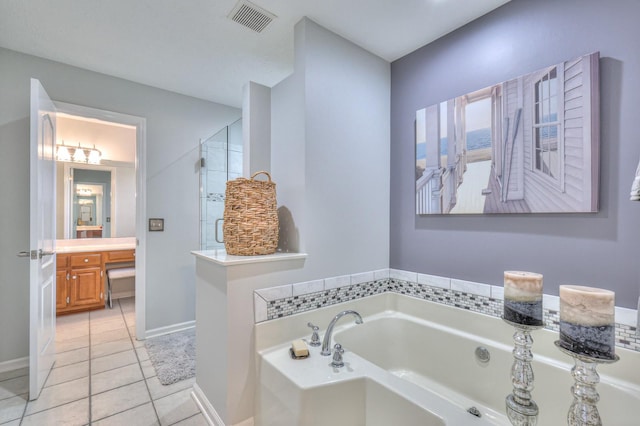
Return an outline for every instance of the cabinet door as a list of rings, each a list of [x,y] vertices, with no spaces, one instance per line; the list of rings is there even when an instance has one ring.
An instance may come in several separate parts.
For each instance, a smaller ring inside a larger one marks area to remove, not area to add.
[[[68,294],[67,289],[67,271],[63,269],[56,272],[56,311],[59,312],[65,310],[67,307],[67,298]]]
[[[102,284],[100,272],[100,267],[93,268],[71,269],[70,292],[70,305],[74,307],[79,307],[84,306],[88,307],[94,305],[98,306],[102,305]]]

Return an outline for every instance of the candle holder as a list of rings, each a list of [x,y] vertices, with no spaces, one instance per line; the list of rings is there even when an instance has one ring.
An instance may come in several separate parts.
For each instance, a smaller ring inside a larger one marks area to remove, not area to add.
[[[505,398],[507,416],[513,426],[535,426],[537,422],[539,409],[537,405],[530,395],[534,387],[534,376],[530,361],[534,358],[531,349],[533,342],[530,332],[542,328],[544,324],[536,325],[526,325],[509,321],[503,318],[504,321],[515,328],[515,332],[513,336],[515,345],[513,350],[514,362],[511,369],[511,379],[513,387],[513,392]]]
[[[560,341],[556,341],[555,344],[560,351],[572,357],[575,364],[571,371],[573,377],[575,382],[571,389],[574,399],[568,411],[567,420],[569,426],[601,426],[602,422],[597,407],[597,403],[600,398],[595,386],[599,383],[599,376],[597,372],[597,365],[614,363],[619,360],[618,355],[614,355],[614,359],[607,359],[595,358],[582,354],[576,353],[563,347]]]

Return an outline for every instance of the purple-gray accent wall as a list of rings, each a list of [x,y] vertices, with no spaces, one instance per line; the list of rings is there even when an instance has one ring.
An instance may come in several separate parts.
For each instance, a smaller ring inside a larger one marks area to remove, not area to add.
[[[577,284],[611,289],[616,292],[616,305],[635,309],[638,302],[640,283],[640,203],[629,201],[629,193],[640,154],[640,33],[640,0],[603,1],[599,0],[513,0],[500,8],[392,63],[391,72],[391,159],[390,268],[400,269],[498,285],[503,284],[503,270],[527,270],[544,274],[545,293],[558,295],[559,284]],[[600,212],[593,214],[540,214],[451,216],[415,216],[415,141],[414,126],[416,110],[538,69],[594,51],[600,51]]]

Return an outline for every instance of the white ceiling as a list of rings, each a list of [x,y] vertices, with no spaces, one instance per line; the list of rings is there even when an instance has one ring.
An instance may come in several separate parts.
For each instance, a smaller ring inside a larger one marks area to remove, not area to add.
[[[393,61],[491,11],[510,0],[253,0],[255,4],[276,15],[276,19],[261,33],[256,33],[226,18],[238,0],[0,0],[0,46],[18,51],[195,97],[238,107],[241,103],[243,85],[250,80],[271,87],[291,73],[293,64],[293,27],[302,17],[307,16],[319,24],[389,61]]]

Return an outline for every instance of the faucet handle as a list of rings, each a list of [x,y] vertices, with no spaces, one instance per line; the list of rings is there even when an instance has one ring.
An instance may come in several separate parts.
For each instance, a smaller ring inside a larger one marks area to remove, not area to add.
[[[318,333],[319,327],[314,325],[310,322],[308,322],[307,326],[311,328],[313,330],[311,338],[311,340],[309,343],[309,345],[316,347],[321,345],[320,338]]]
[[[343,357],[344,350],[341,345],[342,344],[336,343],[334,347],[333,362],[332,360],[331,366],[335,368],[340,368],[344,366]]]

